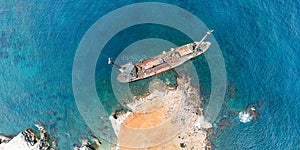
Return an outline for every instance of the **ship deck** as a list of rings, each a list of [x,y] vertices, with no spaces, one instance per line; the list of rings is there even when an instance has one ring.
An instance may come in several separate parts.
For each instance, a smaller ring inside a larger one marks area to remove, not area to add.
[[[163,52],[163,53],[138,63],[135,65],[138,69],[138,70],[137,74],[139,78],[143,78],[167,71],[183,63],[188,60],[185,56],[193,53],[192,46],[193,43],[189,43],[189,44],[184,45],[175,49],[171,50],[167,52]]]
[[[197,42],[193,42],[182,46],[175,49],[171,49],[171,50],[158,55],[145,60],[134,65],[137,69],[137,73],[136,71],[137,77],[135,78],[126,78],[126,74],[122,74],[122,73],[118,76],[118,80],[121,82],[130,82],[142,79],[156,75],[170,70],[201,54],[204,53],[211,43],[207,42],[202,42],[208,44],[208,46],[204,49],[200,51],[195,51],[195,46],[199,43]]]

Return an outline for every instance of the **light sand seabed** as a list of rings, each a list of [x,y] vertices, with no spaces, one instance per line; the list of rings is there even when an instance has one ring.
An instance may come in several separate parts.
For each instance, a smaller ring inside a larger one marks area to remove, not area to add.
[[[212,126],[210,123],[206,122],[200,107],[200,98],[196,89],[190,85],[190,80],[181,77],[178,81],[178,87],[174,90],[170,90],[159,80],[154,80],[149,86],[150,94],[144,97],[136,97],[132,103],[128,104],[132,111],[119,115],[117,119],[110,117],[113,127],[118,138],[118,144],[113,149],[129,150],[140,149],[156,150],[163,149],[167,150],[174,149],[210,149],[210,144],[208,140],[208,132]]]

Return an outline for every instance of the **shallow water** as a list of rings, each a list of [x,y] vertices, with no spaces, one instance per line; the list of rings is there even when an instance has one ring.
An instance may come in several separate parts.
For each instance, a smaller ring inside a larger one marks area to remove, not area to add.
[[[300,119],[299,111],[300,107],[299,49],[300,29],[300,5],[298,1],[233,1],[214,2],[210,1],[171,1],[167,0],[161,2],[170,3],[188,10],[197,16],[210,28],[215,30],[214,35],[222,51],[226,64],[228,82],[231,89],[223,105],[223,109],[214,125],[214,132],[211,136],[214,149],[299,149]],[[130,1],[114,2],[105,0],[101,1],[74,0],[57,2],[47,1],[6,1],[0,0],[0,62],[1,80],[0,89],[0,106],[1,110],[0,125],[0,133],[15,134],[29,127],[34,127],[33,122],[45,123],[51,135],[58,138],[58,144],[61,149],[68,149],[88,135],[89,130],[78,111],[74,100],[72,88],[72,67],[74,55],[82,37],[92,24],[105,14],[117,8],[140,1]],[[120,41],[125,38],[123,45],[116,46],[113,42],[106,47],[115,49],[104,53],[109,56],[117,56],[120,51],[131,42],[144,38],[163,37],[178,45],[186,43],[189,39],[182,36],[178,39],[173,39],[164,35],[174,35],[174,31],[160,26],[145,25],[137,27],[137,35],[126,36],[126,31],[119,34],[115,39]],[[112,70],[110,66],[100,67],[104,62],[99,58],[96,71],[98,93],[108,113],[120,107],[114,97],[110,85],[110,77],[101,73]],[[259,119],[245,124],[239,122],[238,113],[254,102],[260,115]],[[205,67],[196,71],[203,75],[199,79],[203,96],[208,97],[210,90],[210,84],[209,69]],[[205,57],[200,57],[192,61],[196,66],[200,63],[205,64]]]

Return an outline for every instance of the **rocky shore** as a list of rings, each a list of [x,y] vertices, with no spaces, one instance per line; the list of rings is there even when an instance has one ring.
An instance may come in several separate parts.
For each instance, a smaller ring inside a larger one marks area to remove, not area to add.
[[[90,134],[90,135],[92,139],[93,143],[92,143],[87,140],[86,139],[82,140],[82,145],[80,146],[74,145],[74,150],[100,150],[101,148],[102,142],[101,144],[100,140],[91,133]]]
[[[39,139],[37,134],[32,131],[34,130],[28,129],[27,129],[16,136],[12,138],[5,136],[0,136],[0,149],[7,150],[16,150],[20,149],[25,150],[55,150],[54,148],[50,148],[50,145],[48,141],[48,136],[47,132],[44,128],[43,126],[37,125],[36,125],[40,132],[39,135]]]
[[[36,125],[39,131],[39,134],[35,133],[32,129],[27,129],[21,132],[17,135],[13,137],[2,135],[0,135],[0,149],[3,150],[58,150],[57,144],[55,139],[49,140],[49,136],[47,132],[44,127],[40,125]],[[92,143],[87,140],[82,140],[82,145],[80,146],[74,145],[74,150],[100,150],[101,148],[101,143],[98,138],[93,135],[89,135],[92,139]]]
[[[113,113],[109,118],[111,122],[118,139],[117,143],[110,149],[114,150],[127,150],[146,149],[151,150],[164,149],[181,150],[200,149],[205,150],[210,149],[210,143],[208,136],[211,131],[212,125],[208,122],[205,119],[202,108],[200,106],[200,97],[199,93],[190,83],[190,79],[186,78],[177,78],[177,87],[170,87],[165,85],[161,80],[157,79],[152,81],[149,86],[149,94],[134,97],[131,102],[126,105],[132,110],[130,111],[120,110]],[[40,125],[36,125],[40,133],[34,133],[32,129],[27,129],[14,137],[0,136],[0,149],[7,150],[21,149],[24,150],[58,150],[55,139],[49,140],[49,136],[44,127]],[[74,150],[92,150],[101,149],[101,143],[96,136],[90,135],[92,143],[84,139],[80,146],[74,144]]]
[[[200,97],[197,90],[191,86],[189,78],[181,78],[177,80],[178,86],[175,88],[170,88],[159,80],[155,80],[150,83],[149,88],[150,94],[143,96],[136,96],[132,102],[127,105],[133,110],[129,112],[124,111],[112,114],[110,118],[116,134],[118,138],[118,143],[111,149],[120,149],[124,150],[139,149],[144,149],[146,148],[150,150],[159,149],[188,149],[186,150],[195,149],[210,149],[210,143],[208,139],[208,136],[211,131],[212,125],[206,121],[203,115],[202,109],[200,106]]]

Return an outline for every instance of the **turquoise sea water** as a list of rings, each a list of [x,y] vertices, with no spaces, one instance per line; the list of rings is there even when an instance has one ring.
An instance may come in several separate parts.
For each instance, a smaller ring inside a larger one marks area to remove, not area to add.
[[[166,0],[161,2],[173,4],[191,12],[201,19],[209,27],[215,30],[214,35],[219,44],[225,59],[226,66],[229,91],[223,105],[223,109],[214,125],[214,131],[211,137],[214,149],[300,149],[299,139],[300,131],[299,115],[300,105],[300,79],[299,75],[300,55],[299,47],[300,35],[300,1],[294,1],[213,1],[200,1],[196,0],[184,1],[174,1]],[[38,122],[45,124],[50,134],[58,139],[59,149],[70,149],[75,143],[79,144],[81,139],[87,137],[89,129],[78,112],[72,92],[72,65],[76,50],[82,37],[92,24],[107,13],[123,6],[143,1],[111,1],[107,0],[95,1],[86,0],[52,1],[48,0],[38,1],[10,1],[0,0],[0,91],[0,133],[16,134]],[[163,31],[173,33],[175,32],[160,26],[145,25],[134,27],[138,33],[127,38],[125,33],[130,33],[131,28],[121,33],[115,38],[115,42],[126,41],[122,44],[114,47],[113,39],[107,47],[106,55],[116,56],[125,45],[148,33],[153,37],[163,37],[170,40],[179,45],[189,41],[184,37],[180,40],[172,38],[171,34],[164,35]],[[108,113],[120,107],[114,98],[110,85],[106,83],[110,81],[110,67],[98,68],[107,63],[99,59],[96,71],[98,93]],[[238,113],[246,108],[250,104],[255,104],[260,115],[260,119],[244,124],[239,122]],[[207,66],[198,71],[204,75],[199,79],[204,95],[209,95],[210,87],[209,71]],[[205,57],[200,57],[192,62],[196,63],[205,62]]]

